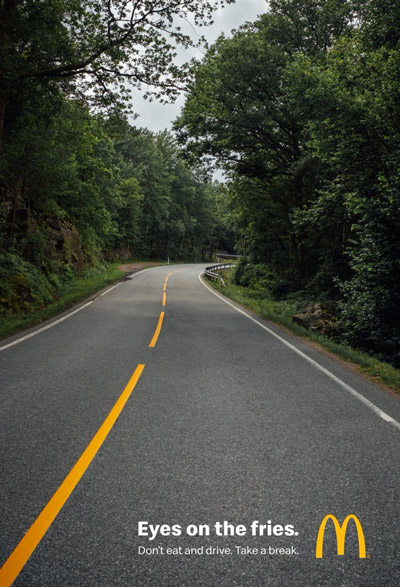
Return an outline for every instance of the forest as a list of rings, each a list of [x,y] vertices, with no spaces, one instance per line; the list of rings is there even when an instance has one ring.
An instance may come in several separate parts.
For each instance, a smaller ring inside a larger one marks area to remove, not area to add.
[[[72,277],[109,259],[147,258],[192,261],[209,260],[218,248],[244,256],[234,274],[235,283],[279,300],[328,301],[336,314],[330,336],[400,367],[400,5],[394,0],[270,0],[267,13],[209,46],[203,58],[178,68],[174,60],[177,47],[195,44],[178,26],[179,19],[191,19],[199,28],[212,22],[212,11],[224,2],[181,0],[138,2],[91,0],[2,0],[0,7],[0,294],[4,314],[25,310],[33,299],[46,305]],[[186,102],[172,132],[153,133],[133,125],[131,87],[146,87],[149,99],[171,100],[185,90]],[[211,181],[213,166],[225,171],[226,183]]]
[[[219,220],[218,206],[223,205],[219,188],[200,165],[185,161],[173,135],[167,131],[156,133],[135,126],[130,110],[130,89],[145,83],[153,95],[167,97],[175,94],[184,74],[173,66],[173,46],[166,41],[164,32],[169,26],[171,39],[176,43],[190,43],[169,21],[172,7],[177,15],[189,11],[204,21],[211,10],[207,3],[162,1],[153,5],[144,3],[133,12],[130,3],[85,1],[64,2],[60,0],[30,1],[4,0],[0,9],[0,157],[0,297],[3,317],[46,305],[58,295],[66,283],[89,268],[101,267],[105,260],[145,259],[199,261],[210,258],[218,246],[224,247],[224,229]]]
[[[270,0],[269,11],[257,20],[242,27],[230,38],[220,37],[200,63],[193,63],[186,104],[175,126],[180,142],[186,146],[189,160],[217,161],[229,176],[230,221],[239,233],[238,248],[245,257],[235,273],[235,283],[260,291],[277,299],[324,300],[330,303],[335,315],[330,334],[337,339],[400,367],[400,4],[392,0]]]

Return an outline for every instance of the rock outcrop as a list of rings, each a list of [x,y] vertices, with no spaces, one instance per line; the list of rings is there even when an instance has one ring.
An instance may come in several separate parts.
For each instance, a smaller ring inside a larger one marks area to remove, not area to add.
[[[334,302],[326,301],[328,302],[316,302],[307,306],[302,309],[292,318],[292,322],[301,326],[307,329],[316,331],[320,333],[329,335],[331,333],[335,330],[336,314],[336,306]]]

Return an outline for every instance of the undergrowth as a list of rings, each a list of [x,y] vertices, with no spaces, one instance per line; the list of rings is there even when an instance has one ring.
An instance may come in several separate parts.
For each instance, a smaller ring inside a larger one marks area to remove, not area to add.
[[[23,285],[24,297],[11,306],[10,301],[13,301],[13,297],[9,296],[8,303],[4,303],[4,297],[0,314],[0,338],[6,337],[19,331],[37,324],[65,310],[99,290],[123,277],[124,273],[118,269],[119,262],[101,264],[94,268],[88,268],[79,276],[72,277],[67,281],[45,279],[39,272],[37,276],[31,273],[26,276],[17,276]],[[19,289],[11,288],[12,296],[17,295]]]

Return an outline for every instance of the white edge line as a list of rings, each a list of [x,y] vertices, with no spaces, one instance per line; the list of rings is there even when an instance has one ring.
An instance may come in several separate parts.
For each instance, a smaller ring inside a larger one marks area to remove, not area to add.
[[[53,322],[30,333],[12,342],[2,346],[0,346],[0,351],[5,350],[37,335],[60,323],[89,306],[94,302],[108,293],[112,290],[119,286],[123,282],[120,282],[115,285],[111,287],[93,300],[90,301],[63,317],[58,319]],[[144,269],[135,273],[131,274],[131,279],[132,278],[139,274],[152,269],[159,267],[159,266]]]
[[[97,299],[104,296],[105,295],[117,287],[122,283],[120,282],[115,285],[111,287],[107,290],[101,294],[99,295]]]
[[[304,353],[303,352],[249,314],[232,303],[205,283],[203,279],[201,278],[204,272],[201,272],[198,276],[200,282],[214,295],[243,315],[273,336],[299,355],[355,397],[382,419],[395,427],[396,429],[400,430],[400,423],[384,412],[369,400],[316,361]]]
[[[6,349],[11,347],[40,333],[45,331],[54,326],[62,322],[68,318],[82,310],[92,304],[96,300],[92,300],[79,308],[71,312],[65,316],[43,327],[12,342],[0,347],[0,351],[6,350]]]

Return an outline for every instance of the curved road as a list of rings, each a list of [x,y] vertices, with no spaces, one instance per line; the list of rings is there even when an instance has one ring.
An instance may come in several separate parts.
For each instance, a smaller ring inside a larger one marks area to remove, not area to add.
[[[399,550],[399,521],[400,401],[341,365],[268,322],[253,318],[211,292],[198,277],[204,265],[162,266],[141,272],[69,315],[1,343],[0,507],[0,586],[41,587],[195,587],[323,586],[376,587],[400,585]],[[349,522],[343,556],[338,556],[333,521],[327,521],[322,558],[315,558],[319,526],[327,514],[333,514],[341,524],[348,514],[356,515],[362,526],[366,548],[363,554],[353,521]]]

